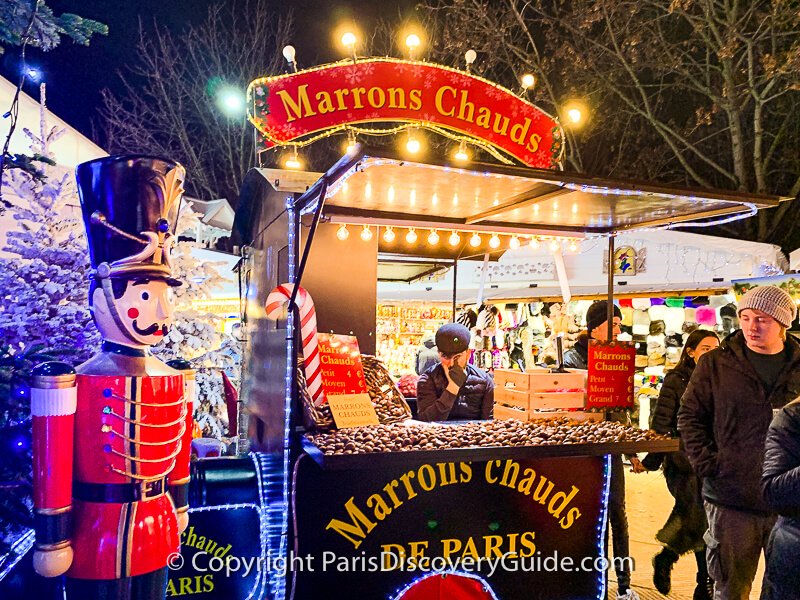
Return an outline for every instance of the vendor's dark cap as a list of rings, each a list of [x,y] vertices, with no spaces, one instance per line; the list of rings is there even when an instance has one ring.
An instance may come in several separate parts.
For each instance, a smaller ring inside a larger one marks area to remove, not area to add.
[[[595,301],[595,302],[589,306],[586,316],[587,330],[591,336],[592,331],[607,321],[607,309],[608,305],[606,300]],[[613,311],[614,316],[621,318],[622,314],[620,308],[614,304]]]
[[[456,323],[448,323],[439,328],[435,337],[436,345],[439,352],[446,355],[453,355],[458,354],[467,350],[469,346],[470,334],[468,329],[463,325]]]

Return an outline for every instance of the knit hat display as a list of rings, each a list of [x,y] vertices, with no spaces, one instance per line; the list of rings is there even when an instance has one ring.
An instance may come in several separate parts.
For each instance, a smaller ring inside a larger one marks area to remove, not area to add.
[[[709,305],[713,307],[718,309],[724,306],[730,302],[730,300],[728,296],[724,294],[719,294],[721,295],[717,295],[709,297]]]
[[[622,326],[633,326],[633,315],[634,309],[629,306],[621,306],[620,310],[622,315]]]
[[[647,311],[648,310],[635,310],[633,317],[633,326],[632,331],[634,335],[643,335],[645,336],[649,334],[649,327],[651,320]]]
[[[759,286],[749,290],[739,301],[737,314],[740,315],[742,311],[747,309],[758,310],[770,316],[783,326],[789,328],[797,316],[797,306],[790,294],[776,286]]]
[[[696,319],[698,324],[712,327],[717,324],[717,319],[716,310],[709,306],[701,306],[696,309]]]
[[[652,305],[648,311],[648,313],[652,321],[665,320],[667,315],[668,309],[665,305]]]
[[[681,332],[685,315],[683,308],[669,307],[666,311],[665,317],[666,331],[672,333]]]
[[[603,323],[607,321],[607,301],[603,300],[598,300],[591,304],[588,309],[586,315],[586,322],[587,330],[591,336],[592,331]],[[613,314],[617,317],[622,318],[622,314],[619,307],[615,305],[613,307]]]

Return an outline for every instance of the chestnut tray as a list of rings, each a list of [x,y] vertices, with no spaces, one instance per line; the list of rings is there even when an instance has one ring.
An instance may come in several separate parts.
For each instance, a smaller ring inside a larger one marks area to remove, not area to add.
[[[667,453],[679,450],[679,439],[632,442],[597,443],[530,446],[498,446],[388,452],[376,452],[356,454],[327,455],[303,435],[302,440],[302,448],[321,468],[334,470],[343,469],[373,469],[388,466],[416,465],[441,462],[487,461],[497,459],[532,459],[556,457],[591,456],[600,456],[608,454],[631,454],[645,452]]]

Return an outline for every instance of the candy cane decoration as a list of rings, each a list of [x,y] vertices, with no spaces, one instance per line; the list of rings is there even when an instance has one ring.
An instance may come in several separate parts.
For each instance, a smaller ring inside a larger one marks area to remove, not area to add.
[[[300,314],[302,346],[306,379],[306,385],[314,405],[318,406],[323,404],[326,400],[325,394],[322,388],[322,378],[317,336],[317,323],[314,305],[311,297],[303,287],[298,286],[298,292],[295,301],[299,309]],[[289,302],[294,288],[294,284],[289,283],[276,286],[267,297],[266,308],[267,317],[274,320],[279,319],[283,313],[283,307]]]

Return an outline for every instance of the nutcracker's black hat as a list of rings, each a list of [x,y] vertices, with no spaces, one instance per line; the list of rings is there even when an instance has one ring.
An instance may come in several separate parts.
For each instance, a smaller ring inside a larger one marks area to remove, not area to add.
[[[165,279],[172,285],[181,285],[173,276],[170,255],[171,248],[176,239],[175,232],[186,169],[179,163],[158,157],[135,155],[105,157],[80,164],[76,170],[77,183],[92,265],[95,277]]]

